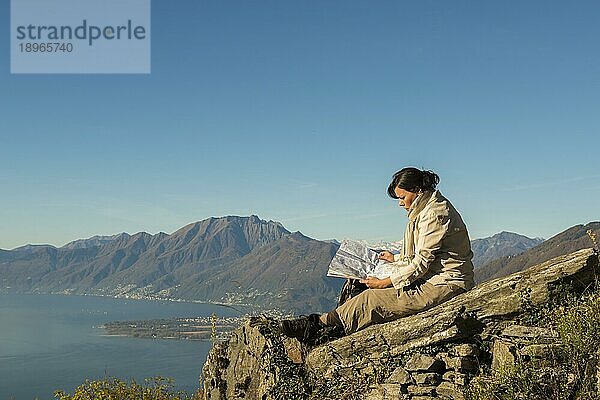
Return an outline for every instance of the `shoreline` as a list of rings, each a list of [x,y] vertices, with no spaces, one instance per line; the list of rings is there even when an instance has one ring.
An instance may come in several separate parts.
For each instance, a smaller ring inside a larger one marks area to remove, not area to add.
[[[90,297],[105,298],[119,300],[162,302],[188,304],[198,304],[228,308],[233,310],[246,317],[256,315],[260,315],[264,314],[277,317],[283,317],[292,315],[277,308],[271,309],[264,309],[259,306],[255,306],[247,303],[231,303],[208,301],[164,298],[148,297],[130,297],[126,295],[121,296],[97,294],[81,293],[68,293],[60,292],[42,293],[38,292],[34,293],[30,292],[6,292],[0,291],[0,296],[5,295],[47,296],[78,297]]]
[[[83,293],[71,293],[57,292],[45,293],[37,292],[39,293],[27,292],[4,292],[0,291],[0,295],[20,295],[43,296],[48,296],[91,297],[108,298],[121,300],[144,301],[151,301],[180,303],[213,305],[235,309],[236,306],[241,307],[252,307],[252,304],[242,303],[229,303],[208,301],[194,300],[147,297],[131,297],[126,295],[120,296]]]

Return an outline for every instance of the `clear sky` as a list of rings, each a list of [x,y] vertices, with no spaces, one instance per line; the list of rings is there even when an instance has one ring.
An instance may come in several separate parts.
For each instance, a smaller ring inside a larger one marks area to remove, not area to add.
[[[0,248],[9,249],[29,243],[61,245],[78,238],[127,232],[172,232],[185,224],[213,216],[256,214],[318,239],[345,238],[400,240],[406,221],[405,212],[385,193],[392,173],[408,165],[435,170],[441,177],[440,189],[461,213],[473,238],[489,236],[504,230],[547,238],[573,225],[600,219],[600,1],[246,1],[153,0],[152,7],[152,72],[148,75],[10,75],[9,0],[1,0],[0,86]]]

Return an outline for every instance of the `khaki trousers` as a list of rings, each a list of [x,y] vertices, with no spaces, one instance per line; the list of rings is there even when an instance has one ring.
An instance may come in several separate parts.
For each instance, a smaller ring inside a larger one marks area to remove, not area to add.
[[[452,285],[436,285],[426,282],[422,282],[408,286],[401,290],[393,288],[379,289],[368,289],[339,306],[336,310],[347,334],[357,331],[373,324],[383,323],[420,312],[439,304],[465,291],[460,287]]]

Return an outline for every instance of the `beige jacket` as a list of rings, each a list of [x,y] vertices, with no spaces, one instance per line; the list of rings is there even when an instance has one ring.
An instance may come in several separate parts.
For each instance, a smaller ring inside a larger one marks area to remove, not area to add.
[[[409,221],[406,228],[402,253],[394,256],[395,262],[398,266],[397,271],[390,277],[394,288],[399,289],[409,285],[419,278],[435,285],[455,285],[467,290],[471,289],[474,285],[473,274],[472,253],[467,229],[460,215],[453,206],[438,190],[431,192],[424,192],[417,197],[410,208],[408,215]]]

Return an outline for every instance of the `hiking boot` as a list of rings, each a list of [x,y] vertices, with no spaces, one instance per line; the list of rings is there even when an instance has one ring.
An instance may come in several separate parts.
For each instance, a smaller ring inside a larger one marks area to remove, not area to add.
[[[280,327],[283,334],[289,337],[295,338],[303,342],[311,342],[316,337],[318,330],[326,326],[319,321],[320,314],[311,314],[309,315],[300,317],[295,319],[281,320]]]
[[[319,345],[345,336],[344,329],[338,326],[326,325],[318,330],[315,335],[311,342],[314,345]]]

